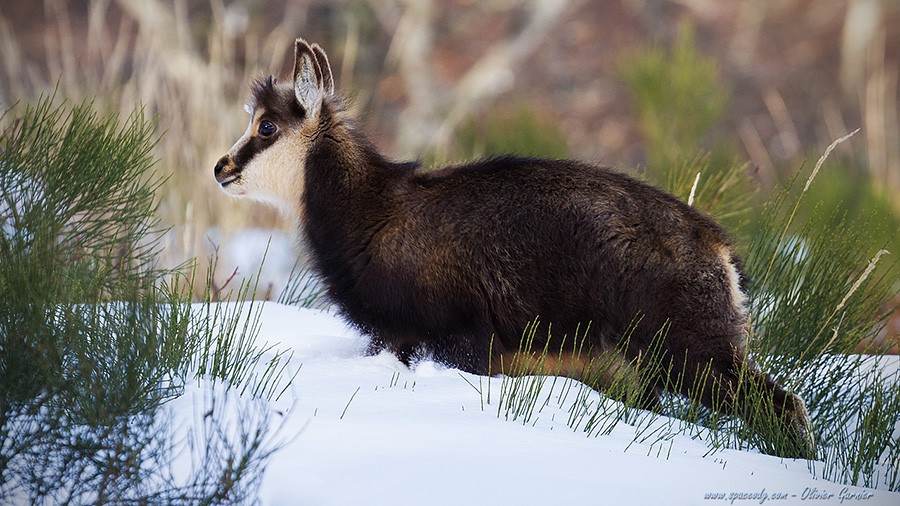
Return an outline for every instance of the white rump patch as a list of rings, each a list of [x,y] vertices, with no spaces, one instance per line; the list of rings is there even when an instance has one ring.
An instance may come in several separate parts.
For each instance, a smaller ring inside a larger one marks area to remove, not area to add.
[[[741,313],[745,312],[748,299],[745,293],[740,289],[740,277],[734,264],[729,250],[723,246],[718,247],[718,256],[722,261],[728,280],[729,289],[734,307]]]

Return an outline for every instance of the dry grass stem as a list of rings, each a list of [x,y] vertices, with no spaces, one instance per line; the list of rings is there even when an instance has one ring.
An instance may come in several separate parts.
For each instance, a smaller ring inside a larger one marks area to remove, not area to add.
[[[765,286],[767,282],[778,253],[781,249],[788,231],[795,217],[803,198],[824,162],[837,145],[845,141],[861,130],[858,128],[850,133],[833,141],[826,149],[817,162],[804,187],[784,225],[777,244],[764,275],[761,286]]]

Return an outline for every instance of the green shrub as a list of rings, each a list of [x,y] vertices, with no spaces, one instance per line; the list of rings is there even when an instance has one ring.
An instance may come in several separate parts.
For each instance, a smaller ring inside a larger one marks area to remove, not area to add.
[[[7,119],[0,133],[0,424],[0,503],[122,503],[189,504],[236,503],[251,496],[261,462],[271,450],[264,411],[249,412],[238,443],[228,438],[216,418],[204,418],[206,439],[193,442],[206,451],[206,462],[190,476],[172,477],[168,463],[174,446],[163,410],[165,402],[180,394],[188,382],[202,377],[266,397],[283,392],[283,357],[275,357],[261,377],[252,370],[262,359],[262,351],[253,346],[253,324],[238,322],[237,309],[212,315],[193,313],[183,287],[183,274],[158,268],[160,228],[156,216],[155,192],[162,180],[153,173],[150,152],[157,138],[140,111],[120,125],[115,116],[98,117],[90,103],[72,106],[46,98]]]
[[[722,118],[727,104],[728,94],[719,82],[717,66],[714,59],[702,56],[696,49],[693,29],[689,23],[683,23],[680,27],[679,37],[671,49],[653,47],[634,51],[623,57],[619,66],[619,73],[631,97],[637,127],[643,139],[647,156],[647,163],[651,172],[663,175],[676,160],[693,157],[707,135],[710,128]]]
[[[466,160],[484,156],[511,154],[556,159],[566,157],[568,150],[567,141],[558,127],[550,121],[541,117],[528,105],[521,103],[515,107],[501,110],[484,118],[472,119],[460,126],[454,139],[455,149],[453,154],[457,159]]]

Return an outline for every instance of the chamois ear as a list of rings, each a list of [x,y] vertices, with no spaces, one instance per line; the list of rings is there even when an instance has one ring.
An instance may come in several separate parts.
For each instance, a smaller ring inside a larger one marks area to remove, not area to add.
[[[317,62],[321,70],[323,78],[323,86],[326,97],[334,94],[335,89],[333,75],[327,55],[319,45],[314,43],[310,46],[314,53]]]
[[[324,96],[324,83],[323,74],[314,52],[308,43],[302,39],[296,39],[295,46],[295,63],[293,73],[295,97],[299,104],[306,110],[308,118],[314,118],[318,116]]]

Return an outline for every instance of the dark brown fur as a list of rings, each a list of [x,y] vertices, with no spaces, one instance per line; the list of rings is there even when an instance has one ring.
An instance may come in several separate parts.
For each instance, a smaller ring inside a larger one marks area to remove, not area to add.
[[[551,325],[555,339],[578,334],[586,338],[585,356],[597,356],[624,348],[624,362],[634,364],[649,349],[656,333],[668,324],[660,358],[670,379],[683,378],[680,393],[689,394],[707,367],[712,374],[698,396],[704,404],[750,416],[737,381],[743,373],[746,384],[769,392],[788,429],[799,439],[797,454],[809,456],[808,420],[801,400],[778,386],[747,360],[747,314],[735,298],[726,261],[741,271],[726,231],[710,218],[664,192],[615,171],[578,162],[505,156],[427,171],[412,163],[395,163],[381,156],[350,122],[332,97],[326,95],[317,118],[308,118],[289,87],[280,88],[271,80],[255,85],[253,103],[287,126],[309,120],[315,123],[304,166],[294,172],[304,179],[304,193],[297,196],[302,232],[329,294],[349,320],[372,338],[372,352],[387,348],[405,361],[425,353],[442,362],[478,374],[488,374],[492,358],[513,356],[520,351],[522,331],[537,317]],[[580,371],[569,366],[561,372],[588,381],[597,375],[579,356]],[[310,50],[315,59],[317,80],[330,73],[323,52]],[[656,377],[644,395],[649,406],[667,378]],[[549,332],[547,324],[539,327],[533,347],[542,350]],[[298,41],[298,66],[306,49]],[[554,356],[560,344],[551,342],[550,354]],[[238,172],[247,159],[233,161]],[[242,159],[257,148],[244,147]]]

